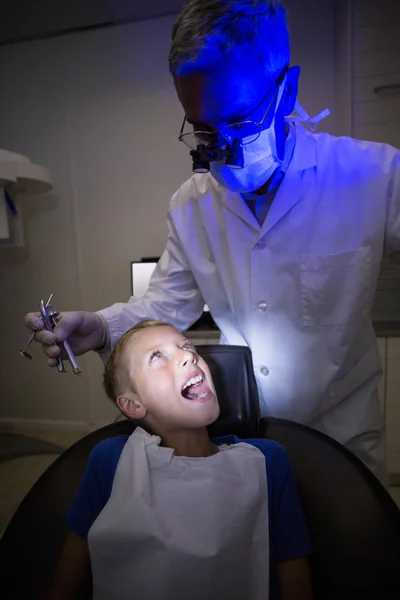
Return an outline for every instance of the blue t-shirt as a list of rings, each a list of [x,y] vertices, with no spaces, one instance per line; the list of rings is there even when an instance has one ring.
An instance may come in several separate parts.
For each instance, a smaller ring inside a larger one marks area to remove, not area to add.
[[[276,567],[277,563],[311,555],[312,547],[297,492],[295,486],[290,463],[285,449],[275,442],[265,439],[250,439],[242,440],[233,435],[213,440],[217,444],[231,444],[246,442],[258,448],[265,455],[268,489],[269,526],[270,560],[270,599],[274,600],[278,599],[277,574]],[[66,520],[68,529],[86,540],[92,525],[109,500],[120,455],[130,435],[121,435],[101,442],[93,449],[80,487],[74,501],[67,511]]]

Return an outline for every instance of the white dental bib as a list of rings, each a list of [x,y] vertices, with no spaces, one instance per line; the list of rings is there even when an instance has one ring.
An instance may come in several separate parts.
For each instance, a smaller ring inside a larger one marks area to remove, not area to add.
[[[138,427],[128,440],[122,452],[115,475],[110,499],[89,531],[88,539],[93,575],[93,600],[211,600],[215,598],[228,598],[232,600],[267,600],[269,595],[269,552],[268,501],[265,456],[258,449],[247,443],[220,446],[218,454],[205,458],[189,458],[174,455],[174,451],[160,446],[160,438],[148,434]]]

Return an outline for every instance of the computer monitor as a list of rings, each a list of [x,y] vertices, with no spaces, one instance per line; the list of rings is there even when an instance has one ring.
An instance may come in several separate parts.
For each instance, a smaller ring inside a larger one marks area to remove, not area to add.
[[[131,283],[132,296],[136,296],[139,297],[144,295],[148,288],[150,280],[157,263],[158,259],[144,259],[141,261],[133,261],[131,264]],[[203,310],[208,313],[209,309],[206,304]]]
[[[148,288],[151,276],[156,266],[157,262],[132,262],[131,266],[132,296],[142,297]]]

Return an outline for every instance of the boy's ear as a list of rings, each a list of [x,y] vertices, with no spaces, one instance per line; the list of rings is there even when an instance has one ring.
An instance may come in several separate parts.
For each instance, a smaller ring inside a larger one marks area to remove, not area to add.
[[[143,405],[140,401],[139,397],[135,394],[131,392],[127,392],[118,396],[116,400],[117,405],[122,412],[130,419],[140,420],[146,417],[147,411]]]

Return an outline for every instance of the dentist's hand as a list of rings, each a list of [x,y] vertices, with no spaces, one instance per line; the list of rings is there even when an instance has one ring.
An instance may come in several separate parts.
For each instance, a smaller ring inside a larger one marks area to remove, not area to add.
[[[60,354],[60,348],[58,344],[67,339],[73,353],[77,356],[81,355],[91,350],[97,350],[102,348],[106,341],[107,333],[103,322],[99,315],[91,312],[77,311],[61,313],[60,320],[52,332],[46,330],[40,317],[40,313],[29,313],[25,316],[24,321],[25,325],[31,330],[36,332],[35,337],[35,341],[41,343],[44,354],[48,357],[48,366],[54,367],[57,366],[57,358]]]

